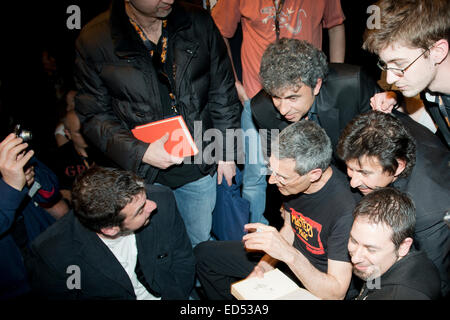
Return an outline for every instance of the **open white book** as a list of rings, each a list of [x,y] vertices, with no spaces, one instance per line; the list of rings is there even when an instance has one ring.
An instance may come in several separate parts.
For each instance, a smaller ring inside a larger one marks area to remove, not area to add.
[[[231,294],[239,300],[320,300],[320,299],[305,289],[301,288],[292,280],[277,268],[265,273],[263,278],[254,277],[242,280],[231,285]]]

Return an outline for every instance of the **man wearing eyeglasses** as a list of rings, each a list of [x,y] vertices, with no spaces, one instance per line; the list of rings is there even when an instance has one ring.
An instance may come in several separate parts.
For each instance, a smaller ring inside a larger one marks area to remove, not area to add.
[[[449,116],[450,112],[450,60],[449,56],[450,2],[446,0],[418,0],[414,1],[398,0],[382,0],[375,4],[380,8],[380,28],[366,30],[364,48],[378,55],[380,59],[378,66],[387,73],[386,83],[395,85],[405,97],[413,97],[420,93],[425,106],[438,128],[437,134],[449,148],[450,146]],[[386,112],[391,112],[393,103],[373,105],[374,109]]]
[[[280,231],[273,227],[258,223],[246,224],[245,229],[250,232],[240,241],[210,241],[199,244],[194,250],[197,260],[197,272],[206,294],[211,299],[231,299],[230,283],[246,277],[262,277],[264,273],[277,267],[313,294],[323,299],[344,299],[350,285],[352,270],[347,245],[353,219],[351,214],[356,204],[351,192],[345,175],[330,164],[332,155],[331,141],[322,128],[313,121],[301,120],[290,125],[282,131],[277,142],[272,148],[273,152],[269,160],[271,173],[269,183],[276,185],[281,193],[286,196],[282,212],[284,224]],[[352,297],[351,290],[347,297]]]

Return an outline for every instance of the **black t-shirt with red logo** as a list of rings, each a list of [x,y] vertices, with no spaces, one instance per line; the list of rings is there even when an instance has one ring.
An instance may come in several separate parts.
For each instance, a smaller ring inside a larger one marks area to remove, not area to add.
[[[347,246],[350,232],[353,220],[352,213],[356,205],[356,201],[352,193],[347,178],[336,168],[332,167],[333,173],[331,177],[325,185],[318,192],[311,194],[299,194],[284,203],[285,209],[290,213],[291,225],[295,235],[294,247],[302,253],[310,262],[314,266],[319,270],[326,273],[328,266],[328,259],[332,260],[350,262]]]

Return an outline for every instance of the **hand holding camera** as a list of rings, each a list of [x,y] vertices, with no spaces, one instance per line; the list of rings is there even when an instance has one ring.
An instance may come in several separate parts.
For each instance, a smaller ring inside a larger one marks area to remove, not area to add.
[[[29,144],[23,141],[24,139],[15,133],[10,133],[0,144],[0,172],[4,181],[9,185],[17,190],[21,191],[27,182],[30,186],[34,180],[34,171],[32,167],[25,169],[24,168],[34,154],[34,150],[26,150]]]

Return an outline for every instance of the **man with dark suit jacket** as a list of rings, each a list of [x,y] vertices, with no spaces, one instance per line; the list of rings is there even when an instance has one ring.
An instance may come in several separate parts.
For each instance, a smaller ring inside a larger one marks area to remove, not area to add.
[[[444,297],[449,294],[450,290],[449,272],[450,268],[450,232],[443,218],[450,209],[450,153],[444,144],[430,131],[404,114],[396,111],[391,114],[386,114],[379,111],[372,111],[355,117],[346,127],[339,140],[336,153],[346,164],[351,187],[356,189],[365,196],[383,187],[391,186],[409,195],[414,202],[416,209],[416,220],[414,236],[414,242],[417,248],[425,252],[428,257],[438,269],[441,280],[441,292]]]
[[[88,170],[75,184],[73,190],[74,212],[68,214],[56,223],[33,242],[30,255],[26,262],[32,289],[37,296],[52,299],[111,299],[130,300],[187,299],[194,283],[195,264],[190,241],[187,235],[183,221],[178,212],[173,195],[166,187],[145,185],[142,179],[130,172],[96,166]]]
[[[333,149],[335,149],[341,132],[347,123],[355,116],[370,110],[370,98],[380,91],[375,82],[371,79],[357,66],[342,64],[332,64],[328,65],[325,54],[307,42],[294,39],[282,39],[278,42],[269,45],[262,58],[260,72],[260,77],[264,88],[252,100],[251,107],[256,126],[260,129],[267,129],[267,140],[263,138],[270,147],[270,129],[282,130],[291,123],[305,118],[314,121],[324,128],[332,143]]]

